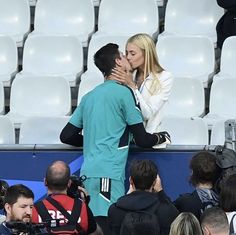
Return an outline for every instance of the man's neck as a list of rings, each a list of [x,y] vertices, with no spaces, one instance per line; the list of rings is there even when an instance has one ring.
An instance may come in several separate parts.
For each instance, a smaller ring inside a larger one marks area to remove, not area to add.
[[[50,190],[48,189],[47,195],[58,194],[63,194],[67,195],[67,190],[61,190],[63,191],[57,190]]]
[[[204,189],[212,189],[213,185],[210,183],[200,183],[196,186],[199,188]]]

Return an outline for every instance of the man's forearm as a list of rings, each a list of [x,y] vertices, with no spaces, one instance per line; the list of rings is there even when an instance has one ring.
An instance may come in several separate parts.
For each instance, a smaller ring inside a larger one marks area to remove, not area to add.
[[[83,145],[83,135],[81,134],[80,133],[82,129],[83,128],[78,128],[73,125],[70,123],[68,123],[63,129],[60,135],[60,138],[61,142],[67,144],[78,147],[82,147]]]
[[[151,134],[146,132],[142,123],[140,123],[133,125],[129,126],[130,128],[130,130],[134,137],[135,141],[136,144],[140,147],[146,148],[150,148],[156,144],[158,144],[159,139],[157,135],[155,134]]]

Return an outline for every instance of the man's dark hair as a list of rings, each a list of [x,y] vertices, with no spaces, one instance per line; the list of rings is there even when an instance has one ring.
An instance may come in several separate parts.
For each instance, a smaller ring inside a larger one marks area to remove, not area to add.
[[[114,61],[118,58],[120,58],[120,53],[118,49],[120,47],[116,44],[110,43],[101,48],[95,53],[94,58],[94,62],[95,64],[102,73],[103,73],[104,77],[106,77],[110,75],[112,70],[115,66],[116,65],[116,61]]]
[[[53,162],[47,169],[46,174],[46,179],[47,187],[51,190],[63,190],[67,189],[69,180],[70,180],[70,169],[68,165],[64,162],[60,161],[55,161],[57,162]]]
[[[232,174],[234,175],[230,175],[222,185],[220,193],[220,205],[222,209],[226,212],[229,212],[236,211],[236,174]]]
[[[213,230],[218,233],[221,232],[225,232],[225,233],[229,232],[229,227],[228,220],[226,214],[221,208],[217,207],[213,207],[206,209],[201,216],[200,221],[201,221],[201,225],[202,227],[206,226],[210,227]]]
[[[154,162],[150,160],[136,160],[131,163],[130,172],[130,176],[133,182],[136,189],[139,190],[145,190],[150,189],[157,176],[158,172],[158,169]]]
[[[4,199],[4,204],[8,203],[8,204],[12,205],[17,202],[18,198],[23,197],[29,199],[31,198],[34,199],[34,194],[31,189],[26,186],[22,184],[19,184],[11,186],[7,189]]]
[[[207,151],[201,151],[192,157],[190,164],[190,169],[192,170],[192,174],[190,180],[190,181],[194,187],[195,186],[200,183],[211,183],[213,184],[213,186],[220,176],[221,171],[220,167],[216,164],[216,160],[215,156],[211,153]]]
[[[4,199],[7,189],[8,187],[9,189],[9,186],[7,182],[3,180],[0,180],[0,208],[1,210],[4,206]]]

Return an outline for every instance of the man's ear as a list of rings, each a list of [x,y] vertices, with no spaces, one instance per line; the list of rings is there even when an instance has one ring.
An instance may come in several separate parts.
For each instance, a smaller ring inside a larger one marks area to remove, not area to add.
[[[206,225],[202,226],[202,230],[204,235],[211,235],[210,229],[206,226],[204,226]]]
[[[69,179],[67,186],[69,189],[72,183],[71,179]]]
[[[11,207],[12,207],[9,203],[5,203],[4,208],[7,214],[11,214]]]
[[[134,183],[132,178],[131,177],[130,175],[129,179],[130,185],[134,186]]]
[[[44,180],[44,185],[47,186],[47,182],[45,177]]]
[[[122,66],[121,59],[117,58],[115,59],[116,65],[116,66],[121,67]]]

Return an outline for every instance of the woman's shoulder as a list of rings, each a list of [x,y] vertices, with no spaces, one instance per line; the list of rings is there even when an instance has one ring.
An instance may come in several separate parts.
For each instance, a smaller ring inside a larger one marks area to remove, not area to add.
[[[173,80],[173,76],[172,73],[168,72],[170,71],[163,70],[160,74],[159,72],[159,79],[161,79],[165,80],[169,79]]]

